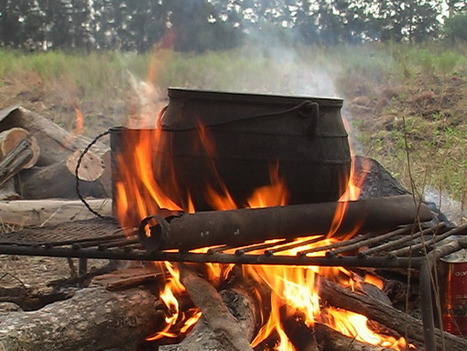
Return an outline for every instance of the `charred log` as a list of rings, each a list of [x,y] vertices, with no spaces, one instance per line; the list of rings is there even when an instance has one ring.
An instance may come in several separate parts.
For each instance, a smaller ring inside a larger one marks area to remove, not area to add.
[[[250,345],[250,341],[253,336],[255,324],[254,316],[254,312],[248,308],[253,307],[252,301],[248,302],[248,295],[231,292],[225,293],[223,298],[211,284],[197,274],[197,272],[187,266],[182,266],[180,279],[194,303],[202,312],[203,316],[196,326],[186,339],[178,345],[165,348],[167,350],[217,350],[221,349],[238,351],[253,350]],[[224,302],[229,297],[237,300],[237,304],[240,300],[249,307],[244,309],[238,317],[234,317]],[[194,344],[193,340],[197,340]]]
[[[405,336],[410,340],[417,342],[423,345],[424,341],[424,329],[421,321],[384,303],[370,297],[352,292],[348,289],[331,282],[321,277],[320,284],[320,297],[329,304],[351,311],[365,315],[370,319],[380,323],[386,327],[392,329]],[[442,349],[443,341],[446,348],[452,351],[462,351],[467,349],[467,340],[461,338],[445,332],[439,329],[435,329],[436,342],[438,348]]]
[[[313,329],[311,329],[305,324],[302,317],[294,311],[290,311],[290,307],[286,306],[282,306],[280,310],[281,320],[284,330],[289,340],[294,346],[296,350],[305,351],[318,351],[318,346],[313,325]]]
[[[315,327],[316,337],[319,341],[320,349],[328,351],[340,351],[344,350],[349,351],[390,351],[394,349],[378,346],[372,345],[358,341],[353,338],[348,337],[340,333],[325,325],[321,324],[316,324]]]

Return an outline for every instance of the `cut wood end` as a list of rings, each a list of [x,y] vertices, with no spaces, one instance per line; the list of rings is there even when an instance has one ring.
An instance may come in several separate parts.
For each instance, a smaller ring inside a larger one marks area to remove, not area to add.
[[[90,151],[89,151],[81,158],[80,166],[78,172],[78,179],[86,181],[94,181],[100,178],[104,171],[105,166],[101,158],[97,155]],[[81,150],[76,150],[73,154],[69,156],[66,162],[67,168],[74,174],[79,160],[82,154]]]
[[[33,155],[30,161],[22,167],[26,169],[32,168],[36,164],[38,159],[40,155],[40,148],[36,139],[25,129],[19,127],[16,127],[0,132],[0,157],[5,155],[16,147],[23,139],[28,138],[30,142],[31,146],[30,147]]]
[[[40,148],[36,138],[33,136],[29,136],[28,138],[31,144],[30,148],[31,148],[33,155],[30,161],[23,166],[24,169],[29,169],[35,166],[40,156]]]

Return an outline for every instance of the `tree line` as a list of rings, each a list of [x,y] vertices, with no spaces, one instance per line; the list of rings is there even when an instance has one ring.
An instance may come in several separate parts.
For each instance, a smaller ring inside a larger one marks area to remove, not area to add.
[[[294,41],[298,43],[331,45],[343,43],[359,43],[369,41],[421,42],[446,36],[454,40],[467,40],[467,6],[465,0],[258,0],[0,0],[0,47],[31,50],[69,49],[86,51],[116,49],[143,52],[151,49],[155,44],[172,48],[178,51],[201,51],[233,48],[247,40],[253,41],[266,37],[276,40]]]

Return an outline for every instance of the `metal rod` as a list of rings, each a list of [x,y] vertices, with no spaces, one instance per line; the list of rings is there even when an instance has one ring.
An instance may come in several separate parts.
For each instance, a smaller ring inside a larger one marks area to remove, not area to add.
[[[436,351],[436,343],[435,326],[432,299],[431,272],[430,266],[432,265],[428,262],[424,262],[419,268],[420,272],[419,284],[420,282],[420,301],[424,334],[425,350],[428,351]]]
[[[372,237],[368,239],[363,240],[355,244],[346,246],[332,251],[333,254],[338,254],[349,251],[358,249],[363,246],[372,245],[372,244],[381,242],[381,241],[389,239],[397,235],[400,235],[412,230],[413,230],[413,226],[408,226],[399,229],[376,237]]]
[[[365,250],[360,253],[366,255],[371,254],[375,252],[380,252],[387,249],[397,245],[412,241],[416,238],[424,235],[430,232],[435,233],[439,229],[444,227],[445,223],[443,222],[435,226],[428,228],[419,232],[414,232],[410,235],[397,239],[391,241]]]
[[[441,235],[434,236],[433,238],[425,242],[422,242],[418,244],[414,245],[410,247],[404,248],[390,252],[390,254],[398,256],[399,255],[403,255],[407,254],[411,251],[419,249],[424,247],[425,246],[429,246],[450,236],[464,231],[467,231],[467,225],[462,225],[464,226],[457,227],[446,232]]]
[[[264,254],[268,255],[272,255],[278,252],[282,252],[288,250],[302,246],[309,245],[315,243],[316,243],[325,239],[325,236],[320,236],[309,239],[300,240],[291,243],[265,250]]]
[[[412,225],[407,227],[404,227],[394,231],[375,237],[371,234],[360,235],[354,238],[345,241],[341,241],[328,245],[321,247],[314,248],[306,250],[300,251],[299,254],[300,255],[327,250],[331,250],[334,255],[352,250],[357,249],[369,243],[376,242],[389,238],[395,235],[401,234],[407,231],[412,229]]]
[[[139,243],[139,240],[135,238],[132,239],[128,238],[129,239],[118,240],[103,244],[99,244],[97,249],[100,250],[105,250],[116,247],[125,247],[130,245]]]
[[[378,257],[368,257],[364,258],[354,257],[325,257],[273,255],[274,256],[260,255],[211,254],[164,252],[149,252],[145,250],[138,250],[135,248],[130,252],[123,249],[115,250],[111,249],[103,251],[88,248],[80,249],[58,248],[30,247],[7,245],[9,246],[0,245],[0,251],[4,254],[77,258],[81,257],[101,259],[141,260],[152,261],[188,262],[199,263],[226,263],[249,264],[308,266],[336,266],[359,267],[390,268],[398,268],[417,267],[419,264],[419,258],[414,258],[398,257],[394,258]]]
[[[108,240],[124,238],[125,234],[116,235],[114,234],[112,235],[111,235],[96,237],[87,238],[75,239],[56,241],[52,241],[44,242],[45,241],[38,242],[38,244],[48,246],[48,247],[59,246],[69,245],[87,242],[100,242]]]
[[[285,244],[290,242],[290,239],[284,239],[282,240],[278,240],[275,242],[271,243],[271,242],[259,244],[243,247],[238,248],[235,252],[236,255],[241,255],[249,252],[266,249],[270,247],[273,247],[278,245]]]
[[[88,267],[88,258],[79,258],[79,267],[78,272],[79,276],[82,276],[87,273]]]

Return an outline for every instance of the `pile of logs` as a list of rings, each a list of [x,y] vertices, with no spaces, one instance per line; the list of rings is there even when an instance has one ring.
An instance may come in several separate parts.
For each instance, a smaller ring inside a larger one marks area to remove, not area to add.
[[[24,199],[77,198],[75,173],[78,160],[86,147],[91,143],[90,139],[67,131],[45,117],[19,106],[15,106],[0,111],[0,184],[2,188],[0,200],[20,198]],[[84,154],[79,168],[78,177],[82,183],[82,196],[102,197],[110,196],[111,186],[109,168],[110,150],[105,144],[98,142],[92,149]]]
[[[264,308],[258,301],[247,281],[238,277],[217,291],[193,266],[181,265],[181,281],[186,289],[186,294],[178,297],[180,304],[191,307],[195,306],[204,314],[185,338],[163,338],[154,342],[144,341],[147,336],[164,329],[167,306],[153,293],[155,281],[164,277],[154,267],[132,268],[96,277],[89,287],[78,290],[71,299],[52,303],[36,311],[0,314],[0,350],[21,351],[44,349],[66,351],[88,350],[137,351],[149,350],[172,351],[198,351],[215,350],[236,351],[253,350],[250,344],[262,323],[259,310]],[[421,321],[391,306],[391,301],[383,301],[374,295],[363,290],[353,291],[321,277],[320,296],[324,304],[366,315],[371,322],[372,329],[394,336],[404,336],[420,350],[424,350],[423,327]],[[381,346],[373,346],[343,335],[322,323],[316,322],[313,330],[309,329],[291,308],[281,308],[281,321],[288,338],[298,351],[388,351],[392,349]],[[435,328],[436,342],[439,350],[463,351],[467,349],[467,340]],[[254,350],[271,350],[277,340],[274,334],[263,343],[255,346]],[[268,292],[266,285],[264,291],[265,297]]]
[[[111,198],[110,147],[99,141],[89,150],[83,154],[84,150],[89,146],[92,140],[86,137],[67,131],[47,118],[20,106],[14,106],[0,111],[0,200],[33,200],[25,203],[30,210],[35,207],[34,200],[41,200],[41,206],[57,208],[67,206],[70,199],[78,199],[78,194],[76,184],[79,178],[79,192],[82,197],[105,198]],[[19,208],[23,210],[23,201],[18,202],[15,207],[11,202],[7,203],[3,201],[0,205],[0,218],[5,222],[10,222],[7,218],[3,218],[2,213],[17,212]],[[11,224],[43,224],[33,222]],[[70,205],[76,207],[76,201]],[[76,173],[78,162],[80,167]],[[54,199],[50,203],[48,199]],[[8,204],[8,210],[4,208]]]

